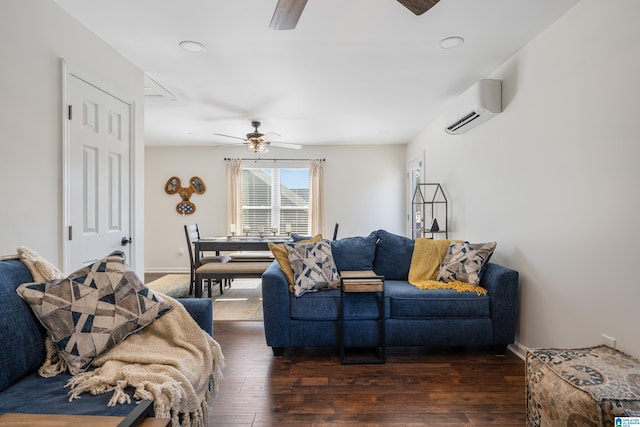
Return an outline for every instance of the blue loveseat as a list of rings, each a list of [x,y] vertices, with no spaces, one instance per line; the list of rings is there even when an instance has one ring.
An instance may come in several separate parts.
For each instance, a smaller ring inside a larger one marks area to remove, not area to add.
[[[2,260],[0,264],[0,415],[9,412],[41,414],[95,415],[126,416],[136,405],[133,399],[131,404],[120,404],[113,407],[107,406],[111,393],[93,396],[85,392],[80,399],[69,402],[68,389],[64,386],[70,378],[70,374],[60,374],[51,378],[43,378],[38,375],[37,371],[45,359],[45,331],[27,304],[16,294],[16,289],[20,284],[34,281],[29,270],[20,260]],[[212,303],[210,299],[183,299],[180,300],[200,327],[211,335],[213,334],[212,311]]]
[[[473,292],[459,292],[451,289],[421,290],[407,282],[415,241],[379,229],[365,237],[351,237],[331,242],[334,261],[339,271],[358,270],[372,270],[385,277],[385,319],[386,345],[399,347],[414,346],[491,346],[497,354],[504,354],[508,345],[514,342],[518,310],[518,272],[494,263],[485,264],[480,285],[488,290],[488,295],[478,295]],[[278,263],[274,261],[262,276],[262,293],[266,341],[276,355],[282,355],[288,347],[338,347],[338,317],[340,290],[336,289],[308,292],[298,297],[291,293],[287,279]],[[345,321],[349,324],[343,343],[350,347],[371,347],[376,345],[378,308],[375,295],[349,295],[344,302]]]

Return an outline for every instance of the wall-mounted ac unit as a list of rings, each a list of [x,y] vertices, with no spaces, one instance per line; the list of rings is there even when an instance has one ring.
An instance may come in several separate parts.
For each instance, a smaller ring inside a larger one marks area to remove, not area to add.
[[[502,111],[502,107],[501,80],[485,79],[478,82],[472,86],[461,95],[446,108],[444,116],[445,120],[445,131],[450,134],[455,135],[461,134],[478,125],[488,120]]]

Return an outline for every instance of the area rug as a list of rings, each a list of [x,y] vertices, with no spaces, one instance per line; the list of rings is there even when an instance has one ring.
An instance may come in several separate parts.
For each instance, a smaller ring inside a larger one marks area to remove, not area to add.
[[[262,306],[261,283],[260,279],[234,279],[230,288],[225,289],[223,295],[219,295],[219,290],[217,286],[212,289],[214,305],[214,320],[221,321],[263,321],[263,315]]]
[[[165,294],[174,298],[184,298],[188,296],[190,275],[188,274],[167,274],[145,285],[154,291],[156,291]]]
[[[263,321],[261,286],[261,279],[235,279],[230,288],[224,290],[224,294],[220,295],[219,285],[212,286],[212,295],[214,310],[214,321]],[[189,296],[189,274],[168,274],[147,284],[152,290],[166,294],[174,298],[184,298]],[[203,297],[207,297],[205,288]]]

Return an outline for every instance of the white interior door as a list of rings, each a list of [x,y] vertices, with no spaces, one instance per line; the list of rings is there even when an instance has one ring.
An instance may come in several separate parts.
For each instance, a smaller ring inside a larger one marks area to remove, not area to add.
[[[96,260],[117,249],[124,251],[129,260],[130,236],[130,165],[131,105],[74,75],[69,73],[67,83],[67,100],[69,106],[67,121],[67,155],[68,227],[67,234],[68,243],[65,269],[72,271]]]

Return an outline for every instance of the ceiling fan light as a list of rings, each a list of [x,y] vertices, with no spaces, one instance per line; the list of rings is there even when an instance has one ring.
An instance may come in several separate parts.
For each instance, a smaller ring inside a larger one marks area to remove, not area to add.
[[[256,153],[266,153],[269,151],[266,145],[258,141],[248,141],[247,148],[248,151]]]

